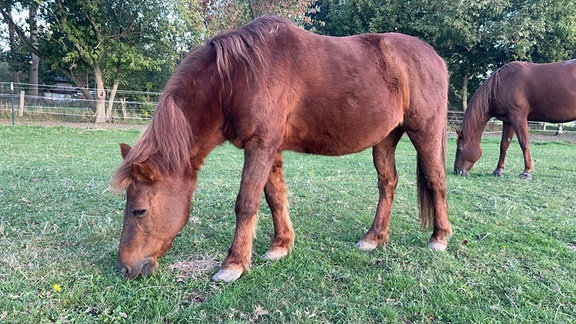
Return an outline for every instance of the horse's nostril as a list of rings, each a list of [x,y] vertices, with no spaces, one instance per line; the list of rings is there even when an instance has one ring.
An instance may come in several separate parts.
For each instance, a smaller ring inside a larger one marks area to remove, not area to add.
[[[148,276],[152,275],[157,268],[158,267],[158,263],[154,261],[150,261],[143,264],[141,274],[144,276]]]
[[[129,267],[124,265],[120,268],[121,274],[124,278],[130,278],[130,275],[131,271]]]
[[[466,176],[466,174],[464,170],[454,170],[454,174],[460,176]]]

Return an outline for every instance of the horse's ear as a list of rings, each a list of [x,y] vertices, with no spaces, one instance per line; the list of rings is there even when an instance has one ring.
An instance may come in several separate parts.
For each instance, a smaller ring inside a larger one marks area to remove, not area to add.
[[[123,159],[125,159],[131,149],[131,148],[128,144],[122,143],[118,144],[120,145],[121,155]]]
[[[147,165],[142,163],[133,163],[132,166],[132,175],[138,180],[144,182],[153,182],[157,180],[157,176],[154,170]]]

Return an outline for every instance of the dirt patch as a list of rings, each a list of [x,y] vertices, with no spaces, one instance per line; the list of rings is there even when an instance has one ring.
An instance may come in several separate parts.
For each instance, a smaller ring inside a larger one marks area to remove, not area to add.
[[[575,252],[576,252],[576,241],[574,242],[568,243],[567,246],[569,249]]]
[[[216,269],[219,263],[207,256],[196,256],[198,255],[190,257],[185,261],[169,265],[169,267],[171,270],[176,272],[176,276],[179,282],[185,279],[197,279],[206,275],[210,272]]]

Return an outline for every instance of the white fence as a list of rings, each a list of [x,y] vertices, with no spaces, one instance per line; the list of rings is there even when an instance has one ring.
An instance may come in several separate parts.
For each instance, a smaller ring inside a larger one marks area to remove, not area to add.
[[[11,90],[11,83],[5,82],[0,82],[0,118],[11,118],[13,108],[15,121],[51,121],[74,122],[93,122],[94,116],[95,101],[87,99],[81,89],[63,82],[55,85],[39,85],[38,97],[29,95],[29,84],[13,84],[13,90]],[[134,123],[147,123],[154,111],[160,92],[151,92],[118,90],[114,101],[111,105],[110,122],[127,124]],[[455,130],[460,127],[463,116],[463,111],[448,111],[448,126],[450,130]],[[528,122],[532,130],[555,132],[559,128],[557,124],[534,122]],[[501,122],[493,118],[486,127],[487,131],[501,131]],[[571,122],[564,125],[564,130],[576,131],[576,122]],[[94,95],[95,89],[84,89]],[[107,98],[106,104],[107,110],[110,109],[110,103]],[[110,97],[109,91],[106,98]]]
[[[560,132],[565,131],[576,131],[576,121],[569,122],[564,124],[560,124],[544,122],[537,122],[529,121],[528,124],[530,131],[547,132],[552,132],[557,133],[560,127]],[[448,126],[450,130],[455,130],[459,128],[462,122],[464,113],[463,111],[448,111]],[[502,122],[495,118],[491,118],[485,128],[485,131],[502,131]]]
[[[11,118],[13,110],[15,120],[25,120],[77,122],[92,122],[94,117],[95,101],[86,98],[82,89],[64,83],[53,85],[40,85],[37,96],[30,95],[29,85],[15,83],[11,89],[11,83],[0,82],[0,118]],[[144,122],[151,118],[160,94],[156,92],[130,91],[118,90],[114,102],[109,102],[110,92],[107,93],[106,107],[107,111],[111,109],[109,122],[126,123],[139,123]],[[83,89],[91,94],[95,93],[94,89]]]

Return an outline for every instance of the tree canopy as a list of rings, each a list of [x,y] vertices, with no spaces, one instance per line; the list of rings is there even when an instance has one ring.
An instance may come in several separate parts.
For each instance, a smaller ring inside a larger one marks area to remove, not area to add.
[[[434,46],[447,63],[451,74],[451,93],[453,101],[460,100],[465,108],[467,90],[469,81],[476,87],[492,71],[513,60],[540,62],[560,61],[574,58],[576,54],[576,2],[569,0],[459,0],[455,1],[439,0],[359,0],[353,1],[331,0],[321,0],[316,3],[321,9],[315,16],[314,30],[322,34],[341,36],[365,32],[400,32],[420,37]]]
[[[117,88],[160,91],[176,65],[189,50],[220,31],[240,26],[258,16],[269,14],[282,15],[317,33],[336,36],[342,36],[367,32],[400,32],[416,36],[432,44],[448,64],[451,75],[451,101],[453,107],[466,106],[468,94],[493,71],[511,60],[546,62],[573,59],[576,53],[576,3],[571,0],[410,0],[178,0],[172,1],[150,0],[146,1],[124,0],[0,0],[0,17],[4,23],[0,29],[6,50],[0,53],[5,78],[7,65],[11,71],[10,77],[13,81],[26,80],[26,72],[33,69],[34,55],[40,60],[40,82],[50,83],[50,76],[65,75],[77,85],[85,89],[87,97],[95,96],[95,115],[103,122],[106,118],[105,99],[113,99]],[[33,83],[33,73],[27,78]]]

